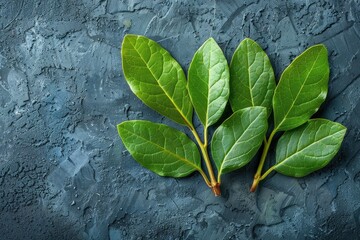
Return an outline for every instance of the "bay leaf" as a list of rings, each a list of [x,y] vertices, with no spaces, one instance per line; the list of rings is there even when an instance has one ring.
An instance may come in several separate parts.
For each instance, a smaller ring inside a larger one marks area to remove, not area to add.
[[[275,126],[275,131],[284,131],[293,129],[305,123],[319,108],[324,101],[326,97],[328,89],[329,70],[327,49],[324,45],[320,44],[309,48],[293,60],[293,62],[285,69],[275,90],[273,98],[273,106]]]
[[[240,109],[253,106],[261,106],[266,107],[268,116],[270,116],[272,109],[272,100],[275,87],[276,86],[274,72],[270,61],[267,55],[259,45],[254,41],[246,37],[238,46],[233,55],[230,65],[230,95],[229,99],[232,109],[234,112]]]
[[[258,106],[256,107],[250,107],[239,110],[234,113],[218,127],[213,136],[211,146],[211,153],[218,170],[218,177],[220,180],[220,175],[226,173],[233,171],[240,168],[250,162],[262,144],[268,126],[267,121],[267,110],[263,107]]]
[[[146,37],[138,35],[127,34],[124,38],[121,49],[122,62],[122,66],[125,78],[134,94],[150,107],[165,116],[180,124],[190,126],[192,121],[192,117],[193,109],[187,89],[187,84],[185,75],[179,63],[167,51],[154,41]]]
[[[156,173],[161,176],[178,177],[184,177],[197,170],[201,170],[200,155],[197,147],[194,142],[189,139],[185,134],[175,129],[163,124],[154,123],[142,120],[132,120],[123,122],[117,125],[118,132],[125,146],[135,160],[141,164],[144,167]]]
[[[302,177],[326,166],[336,154],[340,147],[346,132],[346,128],[342,124],[323,119],[312,119],[305,124],[293,130],[285,132],[279,140],[276,149],[276,163],[273,167],[276,171],[285,175],[295,177]]]
[[[229,93],[229,70],[227,61],[222,51],[213,38],[210,38],[198,49],[193,58],[188,71],[188,87],[190,96],[195,110],[200,120],[205,127],[208,127],[218,121],[222,114],[228,101]]]

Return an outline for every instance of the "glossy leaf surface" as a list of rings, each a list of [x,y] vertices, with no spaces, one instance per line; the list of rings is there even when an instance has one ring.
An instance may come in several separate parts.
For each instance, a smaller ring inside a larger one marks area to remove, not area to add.
[[[158,112],[178,123],[185,125],[189,125],[192,120],[192,105],[188,93],[186,84],[186,78],[181,67],[175,59],[164,49],[156,42],[143,36],[133,35],[126,35],[123,41],[121,50],[122,60],[122,64],[124,75],[131,89],[137,97],[139,97],[144,103]]]
[[[271,114],[272,108],[272,102],[275,86],[276,86],[274,72],[269,59],[267,55],[256,42],[246,37],[239,45],[235,51],[230,64],[230,97],[229,99],[233,112],[243,108],[254,106],[262,106],[267,108],[268,116]]]
[[[257,106],[259,107],[251,107],[239,110],[234,113],[226,120],[219,127],[214,133],[211,145],[211,151],[213,158],[218,170],[218,176],[224,173],[227,173],[242,167],[248,163],[254,156],[261,145],[267,130],[267,113],[266,108]]]
[[[213,38],[210,38],[201,46],[195,54],[190,65],[188,75],[188,83],[190,96],[195,110],[199,118],[204,126],[207,127],[215,123],[221,116],[227,103],[229,95],[229,70],[226,59],[222,51]]]
[[[328,88],[329,70],[327,50],[324,45],[316,45],[309,48],[300,55],[285,69],[275,90],[273,100],[273,106],[275,125],[276,131],[286,131],[297,127],[303,124],[315,113],[326,98]]]
[[[200,169],[200,155],[197,146],[183,133],[177,130],[162,124],[153,123],[148,121],[138,120],[126,121],[117,126],[118,132],[125,146],[135,160],[145,167],[161,176],[180,177],[184,177],[195,171]]]
[[[307,123],[300,127],[284,133],[284,135],[280,138],[276,148],[276,164],[274,167],[275,170],[285,175],[296,177],[302,177],[326,166],[339,150],[343,139],[347,129],[342,125],[338,123],[323,119],[314,119],[307,122]]]

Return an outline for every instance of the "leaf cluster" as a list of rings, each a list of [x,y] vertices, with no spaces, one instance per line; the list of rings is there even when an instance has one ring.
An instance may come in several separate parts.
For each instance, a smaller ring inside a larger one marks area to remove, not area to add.
[[[346,128],[338,123],[323,119],[310,119],[324,101],[328,91],[329,70],[327,48],[321,44],[310,47],[295,59],[284,71],[276,85],[273,68],[267,55],[256,42],[248,38],[243,40],[236,49],[229,66],[221,49],[213,38],[208,39],[195,53],[191,62],[186,76],[180,65],[167,51],[154,41],[144,36],[128,34],[124,38],[121,49],[122,65],[125,78],[133,93],[151,108],[177,123],[188,127],[193,136],[192,140],[184,133],[166,125],[143,120],[134,120],[122,122],[117,126],[118,132],[125,146],[135,160],[145,167],[161,176],[176,177],[184,177],[196,171],[200,173],[215,195],[220,195],[221,176],[244,166],[251,161],[263,145],[263,151],[251,190],[255,190],[261,180],[274,170],[282,174],[294,177],[303,177],[327,165],[338,151],[345,135]],[[264,173],[262,171],[266,157],[274,136],[278,133],[282,134],[276,145],[276,163]],[[233,114],[218,126],[209,142],[209,128],[220,120],[229,101]],[[193,123],[193,110],[202,124],[202,139]],[[269,119],[273,116],[273,124],[268,124]],[[216,166],[217,177],[212,166]],[[273,130],[267,128],[273,125]],[[202,165],[206,166],[205,172]]]

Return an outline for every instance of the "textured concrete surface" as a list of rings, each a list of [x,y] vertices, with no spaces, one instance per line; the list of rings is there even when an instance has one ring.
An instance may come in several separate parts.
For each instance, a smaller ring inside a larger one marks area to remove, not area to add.
[[[173,0],[142,1],[138,0],[79,0],[49,1],[0,0],[0,129],[2,134],[0,148],[0,239],[254,239],[356,239],[360,234],[360,26],[360,0],[293,0],[287,1]],[[195,50],[210,36],[216,38],[229,60],[239,42],[246,36],[259,42],[269,55],[278,75],[294,57],[312,44],[323,43],[329,48],[331,70],[330,91],[326,102],[317,115],[343,123],[349,130],[340,153],[329,166],[305,178],[295,179],[275,174],[263,182],[256,193],[248,193],[257,161],[240,170],[225,176],[222,188],[223,196],[216,199],[198,174],[182,179],[162,178],[144,169],[129,156],[116,132],[116,124],[127,119],[144,119],[176,125],[144,106],[130,91],[123,78],[119,53],[121,40],[126,33],[143,34],[162,43],[186,70]]]

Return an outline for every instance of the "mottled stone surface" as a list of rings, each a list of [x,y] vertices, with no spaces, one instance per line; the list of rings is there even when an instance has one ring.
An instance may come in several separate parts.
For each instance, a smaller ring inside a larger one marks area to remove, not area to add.
[[[360,234],[360,34],[360,0],[292,0],[288,1],[174,0],[141,1],[137,0],[80,0],[48,1],[0,0],[0,129],[2,134],[0,148],[0,239],[266,239],[356,239]],[[223,179],[223,197],[215,198],[198,173],[184,179],[162,178],[143,168],[130,157],[117,134],[116,124],[128,119],[146,119],[176,126],[141,103],[131,92],[121,73],[120,44],[126,33],[142,34],[154,39],[171,52],[186,70],[196,49],[210,36],[215,37],[229,60],[239,42],[246,37],[256,40],[269,54],[278,78],[280,73],[293,58],[312,44],[323,43],[328,47],[331,70],[330,88],[327,100],[317,115],[343,123],[349,130],[340,153],[326,168],[301,179],[295,179],[273,173],[255,193],[248,192],[256,166],[256,160],[245,168],[227,175]]]

